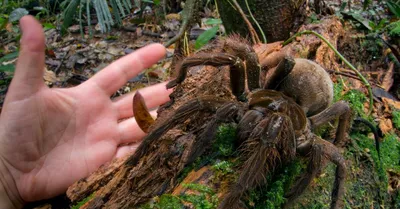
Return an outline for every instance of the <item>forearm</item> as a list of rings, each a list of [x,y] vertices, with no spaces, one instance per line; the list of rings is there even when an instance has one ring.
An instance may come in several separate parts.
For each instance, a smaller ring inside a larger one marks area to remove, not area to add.
[[[1,160],[0,161],[0,208],[3,209],[19,209],[23,207],[23,201],[20,196],[17,188],[15,184],[14,180],[7,170],[7,169]]]

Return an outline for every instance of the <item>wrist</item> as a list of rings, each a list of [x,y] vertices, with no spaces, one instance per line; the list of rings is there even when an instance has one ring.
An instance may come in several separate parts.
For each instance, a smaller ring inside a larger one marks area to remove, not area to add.
[[[3,160],[0,156],[0,208],[9,209],[19,209],[23,207],[24,203],[24,202],[20,196],[14,179],[6,167]]]

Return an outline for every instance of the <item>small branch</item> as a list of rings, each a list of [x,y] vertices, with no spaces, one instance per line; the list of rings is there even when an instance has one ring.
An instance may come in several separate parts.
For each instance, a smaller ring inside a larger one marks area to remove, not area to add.
[[[244,13],[240,6],[237,2],[236,0],[232,0],[233,3],[235,7],[238,11],[242,17],[246,24],[249,30],[252,40],[253,44],[256,44],[261,43],[261,42],[259,38],[257,33],[252,25]]]
[[[246,6],[252,19],[257,26],[260,31],[261,34],[263,39],[263,43],[267,43],[267,40],[265,34],[260,25],[253,15],[250,9],[248,2],[248,0],[245,0]]]
[[[367,87],[369,95],[369,108],[368,115],[371,115],[373,108],[373,95],[372,91],[371,86],[366,78],[350,63],[347,59],[343,57],[343,55],[339,53],[335,47],[326,39],[321,35],[319,33],[312,31],[306,30],[297,33],[291,37],[282,44],[284,46],[288,44],[294,40],[295,38],[304,34],[312,34],[316,36],[326,43],[334,52],[350,69],[354,71],[361,80],[366,87]]]
[[[339,75],[347,77],[353,79],[360,81],[363,81],[358,77],[356,76],[358,75],[355,75],[348,73],[338,71],[327,69],[326,70],[327,72],[331,74]],[[381,85],[377,84],[373,82],[369,82],[372,84],[370,85],[376,86],[380,88],[382,88]]]

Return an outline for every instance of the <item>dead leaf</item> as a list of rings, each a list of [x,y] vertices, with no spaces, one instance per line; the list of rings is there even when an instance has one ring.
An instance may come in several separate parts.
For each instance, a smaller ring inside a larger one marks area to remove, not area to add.
[[[387,92],[392,87],[393,83],[394,68],[394,64],[393,62],[389,64],[389,68],[385,75],[383,79],[381,87],[382,86]]]
[[[382,131],[383,134],[386,134],[390,132],[393,128],[392,122],[391,120],[386,118],[382,118],[379,123],[379,127]]]
[[[7,23],[6,27],[4,28],[9,32],[13,32],[12,25],[13,27],[12,23]]]
[[[393,100],[388,98],[382,97],[382,100],[385,105],[388,105],[400,110],[400,102],[398,101]]]
[[[43,75],[44,80],[51,83],[55,83],[57,80],[57,78],[54,72],[49,70],[45,69],[44,76]]]

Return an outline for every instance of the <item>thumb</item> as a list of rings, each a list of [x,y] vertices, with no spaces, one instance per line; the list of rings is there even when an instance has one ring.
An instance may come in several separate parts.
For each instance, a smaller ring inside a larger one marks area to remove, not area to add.
[[[44,35],[43,30],[41,25],[34,17],[30,16],[24,16],[20,21],[20,25],[22,32],[22,37],[20,42],[21,48],[18,59],[15,72],[14,77],[11,83],[8,95],[10,100],[19,100],[30,96],[35,93],[44,86],[43,77],[45,57],[45,50]]]

